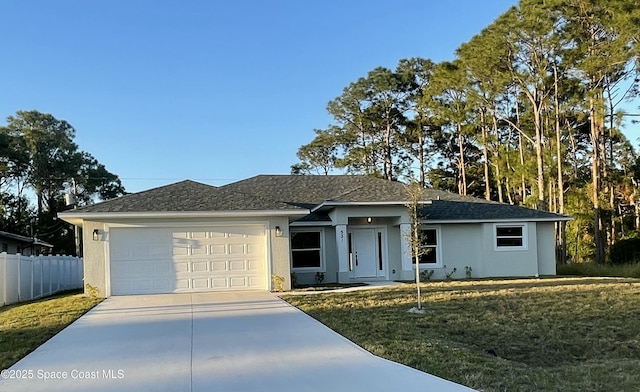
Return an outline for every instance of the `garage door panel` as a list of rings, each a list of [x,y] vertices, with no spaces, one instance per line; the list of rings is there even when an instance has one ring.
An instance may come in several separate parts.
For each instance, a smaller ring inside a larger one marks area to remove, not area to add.
[[[215,289],[227,289],[228,287],[226,278],[212,278],[211,280],[212,288]]]
[[[262,271],[263,268],[262,267],[261,263],[254,260],[248,260],[247,263],[248,265],[247,270],[252,271]]]
[[[125,294],[240,289],[266,289],[266,258],[264,232],[264,226],[244,226],[210,227],[201,229],[177,228],[115,228],[111,230],[110,242],[111,268],[111,286],[113,294]]]
[[[229,244],[228,247],[228,254],[232,255],[235,254],[245,254],[245,247],[244,243],[240,243],[242,244]]]
[[[193,279],[191,280],[193,289],[207,289],[210,287],[209,282],[209,278],[203,278],[199,279]]]
[[[186,261],[175,260],[169,264],[170,269],[169,273],[188,273],[190,270],[190,262]]]
[[[228,270],[231,271],[245,271],[246,269],[246,264],[244,260],[230,260],[228,264]]]
[[[244,277],[232,277],[229,279],[230,287],[231,288],[242,288],[247,287],[247,279]]]
[[[252,287],[258,288],[264,285],[263,278],[259,277],[255,276],[257,277],[249,277],[249,286]]]
[[[201,261],[203,262],[192,262],[191,265],[191,271],[196,272],[209,272],[210,270],[210,262],[206,261]]]
[[[211,245],[209,249],[211,249],[210,250],[209,254],[214,255],[223,255],[227,254],[227,249],[225,245]]]
[[[226,261],[219,261],[215,262],[216,261],[212,262],[211,261],[212,271],[226,271],[228,270]]]
[[[209,254],[209,245],[197,244],[199,245],[192,245],[188,254],[195,255],[205,255]]]

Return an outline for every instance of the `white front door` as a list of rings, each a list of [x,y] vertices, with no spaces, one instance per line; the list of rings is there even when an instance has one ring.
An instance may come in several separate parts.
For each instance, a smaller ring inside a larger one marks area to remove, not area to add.
[[[378,257],[378,247],[376,241],[376,230],[367,228],[368,229],[355,229],[351,230],[351,260],[355,278],[377,277],[378,273],[378,266],[379,262]]]

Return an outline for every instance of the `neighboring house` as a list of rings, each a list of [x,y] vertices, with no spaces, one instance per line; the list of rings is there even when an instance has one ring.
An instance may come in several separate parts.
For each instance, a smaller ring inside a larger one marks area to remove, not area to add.
[[[0,252],[5,252],[9,254],[21,254],[26,256],[37,255],[44,253],[48,253],[54,246],[37,238],[28,237],[3,231],[0,231]]]
[[[410,226],[406,207],[407,195],[403,184],[364,176],[319,176],[261,175],[220,187],[209,186],[188,180],[61,213],[60,218],[84,228],[85,283],[99,289],[102,295],[111,295],[219,290],[272,289],[272,277],[284,278],[284,288],[289,290],[293,273],[298,283],[313,283],[317,274],[324,277],[324,283],[381,280],[412,280],[415,274],[407,239]],[[474,277],[555,275],[555,246],[554,223],[571,219],[566,216],[478,199],[426,188],[423,207],[425,246],[431,249],[420,261],[421,270],[434,270],[433,279],[443,278],[455,268],[454,278],[465,278],[465,267],[470,267]]]

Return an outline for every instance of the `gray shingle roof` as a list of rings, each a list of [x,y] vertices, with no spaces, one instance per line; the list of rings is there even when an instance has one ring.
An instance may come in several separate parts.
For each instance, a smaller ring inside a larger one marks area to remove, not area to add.
[[[136,193],[126,195],[118,198],[77,209],[74,213],[81,212],[98,213],[127,212],[188,212],[227,211],[252,210],[288,210],[297,209],[297,207],[284,203],[252,195],[212,186],[189,180],[180,182]]]
[[[260,175],[248,179],[226,185],[221,188],[248,193],[311,209],[327,201],[352,203],[389,202],[403,202],[408,200],[404,184],[371,177],[350,175],[309,176],[289,175]],[[466,196],[459,195],[451,192],[428,188],[424,190],[423,200],[433,201],[431,205],[426,205],[423,212],[429,220],[496,220],[511,219],[534,220],[560,220],[568,218],[563,215]],[[300,220],[327,220],[322,216],[314,214]]]
[[[310,210],[323,203],[385,203],[394,202],[403,203],[408,199],[404,184],[371,177],[348,175],[316,176],[282,175],[260,175],[220,187],[211,186],[188,180],[129,195],[77,209],[73,213],[164,212],[210,212],[223,211]],[[433,204],[425,205],[423,212],[428,220],[493,220],[512,219],[535,220],[560,220],[568,218],[557,214],[470,197],[433,189],[424,189],[424,200],[430,200]],[[308,215],[302,221],[327,220],[326,214],[321,213]]]
[[[372,177],[353,175],[331,175],[325,176],[301,175],[261,175],[226,185],[221,188],[248,193],[288,203],[312,208],[326,201],[347,202],[403,202],[407,197],[404,184]],[[450,192],[432,189],[425,189],[424,200],[433,200],[437,199],[476,202],[485,202],[480,199],[460,196]]]
[[[439,221],[453,221],[457,220],[464,221],[470,220],[475,221],[508,220],[558,220],[567,219],[564,216],[550,212],[532,209],[513,205],[505,204],[484,202],[484,203],[461,201],[434,200],[431,204],[423,206],[422,215],[426,220]]]

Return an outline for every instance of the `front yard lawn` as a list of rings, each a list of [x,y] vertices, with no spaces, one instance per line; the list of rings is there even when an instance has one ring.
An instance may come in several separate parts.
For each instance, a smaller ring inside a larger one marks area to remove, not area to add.
[[[605,278],[552,278],[536,280],[498,280],[431,282],[421,284],[425,314],[414,314],[406,312],[415,305],[415,287],[411,285],[346,293],[325,293],[313,295],[282,296],[289,302],[374,354],[483,391],[640,391],[640,280]]]
[[[29,302],[9,305],[0,308],[0,369],[6,369],[28,354],[74,321],[89,310],[102,301],[102,299],[90,298],[84,296],[77,291],[60,294],[42,299]]]

